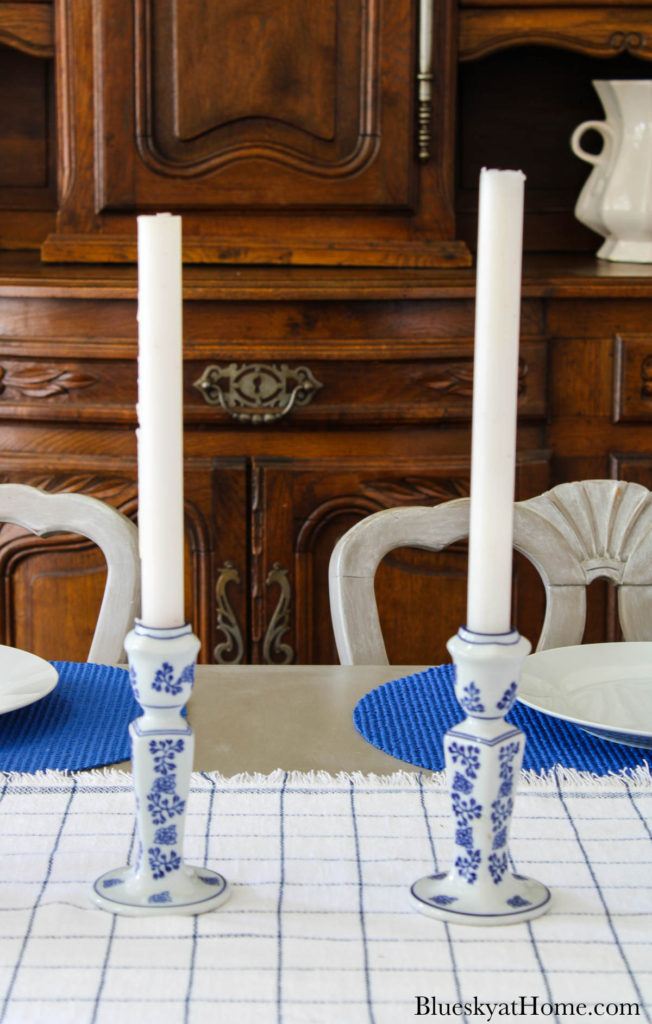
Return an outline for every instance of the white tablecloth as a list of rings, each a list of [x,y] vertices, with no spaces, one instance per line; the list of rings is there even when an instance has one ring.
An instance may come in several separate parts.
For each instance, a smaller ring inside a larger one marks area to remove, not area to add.
[[[90,882],[106,870],[128,862],[135,841],[131,776],[108,771],[76,776],[12,776],[0,781],[0,1024],[232,1024],[391,1024],[443,1016],[469,1021],[492,1020],[527,1019],[570,1020],[579,1003],[620,1020],[614,1004],[637,1004],[640,1020],[649,1020],[652,1006],[652,781],[649,776],[595,779],[561,774],[521,781],[512,828],[511,850],[516,869],[553,887],[552,910],[533,922],[488,929],[441,923],[416,913],[408,904],[408,887],[420,875],[449,867],[453,854],[452,831],[444,779],[415,773],[380,778],[276,773],[272,776],[227,778],[193,774],[187,824],[186,859],[222,870],[234,887],[229,901],[217,911],[198,917],[127,918],[111,916],[91,906]]]

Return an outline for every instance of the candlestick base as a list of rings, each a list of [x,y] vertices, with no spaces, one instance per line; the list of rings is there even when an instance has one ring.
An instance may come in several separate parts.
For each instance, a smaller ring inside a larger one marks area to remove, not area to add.
[[[207,912],[217,908],[228,899],[230,892],[226,879],[218,873],[208,869],[195,869],[184,864],[172,883],[165,882],[165,887],[154,888],[144,883],[134,868],[124,867],[109,871],[96,880],[93,887],[93,899],[98,908],[128,916],[136,916],[162,914],[197,914]]]
[[[550,891],[539,882],[519,875],[511,874],[504,876],[504,883],[496,893],[479,892],[469,893],[460,891],[455,871],[424,877],[414,883],[410,890],[412,903],[420,912],[444,921],[478,925],[497,925],[523,922],[539,916],[547,911],[551,897]]]
[[[456,697],[468,716],[464,721],[447,732],[444,739],[447,773],[455,822],[455,845],[460,849],[450,871],[420,878],[410,889],[411,903],[421,912],[445,921],[479,925],[495,925],[522,922],[541,915],[549,909],[551,896],[549,890],[539,882],[508,871],[509,862],[508,835],[514,803],[514,784],[520,770],[525,742],[524,733],[503,719],[515,701],[522,662],[531,646],[516,630],[500,635],[477,634],[463,628],[447,644],[456,666]]]
[[[126,915],[198,914],[215,909],[229,897],[229,887],[222,875],[207,868],[190,867],[183,859],[182,852],[187,803],[193,762],[194,734],[181,712],[192,691],[196,656],[200,645],[189,624],[169,629],[155,629],[138,623],[125,639],[133,691],[144,713],[129,726],[136,802],[137,849],[135,864],[107,872],[94,882],[92,900],[103,910]]]

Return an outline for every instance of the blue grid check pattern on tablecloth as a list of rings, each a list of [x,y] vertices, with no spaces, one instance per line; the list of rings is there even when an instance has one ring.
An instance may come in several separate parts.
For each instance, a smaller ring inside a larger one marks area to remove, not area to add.
[[[34,704],[0,715],[0,771],[34,772],[48,769],[77,771],[127,760],[130,756],[129,723],[143,712],[133,696],[127,670],[116,667],[87,663],[52,662],[59,674],[57,685],[51,692]]]
[[[608,1019],[649,1022],[652,1005],[652,782],[649,773],[594,779],[558,770],[544,779],[522,781],[517,795],[510,848],[517,869],[549,885],[554,895],[549,913],[534,921],[497,929],[445,924],[415,912],[408,903],[408,887],[418,876],[449,867],[455,851],[445,779],[414,772],[378,777],[289,774],[225,779],[216,774],[193,775],[190,787],[185,855],[190,862],[223,871],[233,887],[230,899],[220,910],[198,917],[125,918],[94,909],[89,902],[90,883],[105,870],[126,862],[134,853],[133,792],[130,775],[112,770],[77,776],[10,776],[0,784],[0,1024],[338,1024],[396,1024],[416,1020],[416,995],[436,996],[441,1004],[510,1003],[537,999],[538,1015],[495,1014],[492,1020],[549,1020],[559,1024],[579,1018],[549,1007],[561,1004],[632,1004],[640,1013],[611,1013]],[[489,1017],[452,1012],[446,1018],[473,1024]]]
[[[379,749],[417,766],[436,771],[444,768],[443,735],[451,727],[461,721],[464,715],[454,695],[454,665],[442,665],[380,685],[361,699],[354,710],[354,724],[363,737]],[[546,770],[559,765],[566,768],[603,774],[652,765],[652,751],[627,746],[590,735],[572,723],[550,717],[517,702],[506,718],[525,732],[526,740],[523,769]]]

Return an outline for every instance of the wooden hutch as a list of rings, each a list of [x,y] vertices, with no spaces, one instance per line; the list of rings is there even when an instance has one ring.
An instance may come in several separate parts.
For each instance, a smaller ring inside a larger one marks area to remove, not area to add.
[[[603,117],[592,79],[652,76],[652,3],[541,0],[22,0],[0,0],[0,471],[3,479],[93,494],[137,516],[135,416],[137,335],[136,213],[166,209],[183,214],[187,605],[206,662],[327,662],[336,660],[327,597],[327,562],[336,538],[362,515],[395,504],[433,504],[468,493],[474,302],[473,256],[480,166],[521,168],[527,173],[517,490],[522,499],[564,480],[612,476],[652,485],[652,267],[602,263],[593,257],[600,240],[576,222],[572,209],[588,169],[570,153],[569,136],[580,120]],[[104,580],[96,553],[71,536],[40,540],[7,525],[0,528],[1,640],[47,656],[84,659]],[[383,565],[377,585],[393,663],[443,661],[445,641],[465,618],[465,553],[462,546],[437,556],[399,550]],[[543,591],[529,565],[516,561],[515,620],[525,636],[536,637],[542,614]],[[606,587],[593,586],[587,639],[617,637],[613,603]]]

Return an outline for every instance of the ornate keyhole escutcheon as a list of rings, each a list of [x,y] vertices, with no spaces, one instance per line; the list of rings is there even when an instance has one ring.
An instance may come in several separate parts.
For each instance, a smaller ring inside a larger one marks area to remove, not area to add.
[[[287,364],[269,364],[259,363],[245,364],[231,363],[223,367],[217,364],[209,365],[194,384],[209,405],[220,406],[233,420],[254,425],[274,423],[289,415],[293,408],[305,406],[310,403],[316,392],[323,386],[307,366],[291,367]]]

